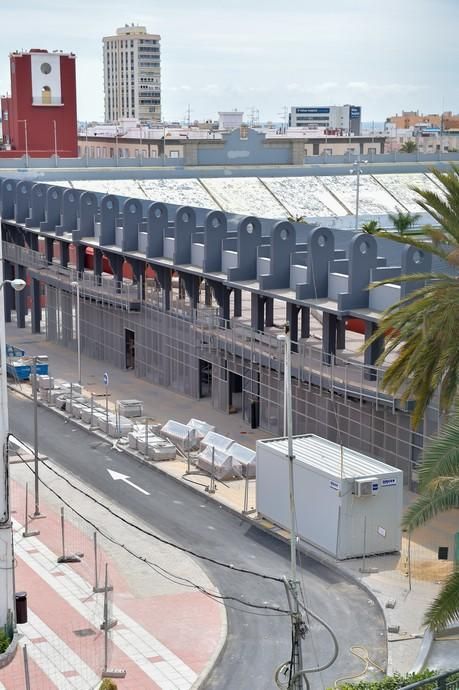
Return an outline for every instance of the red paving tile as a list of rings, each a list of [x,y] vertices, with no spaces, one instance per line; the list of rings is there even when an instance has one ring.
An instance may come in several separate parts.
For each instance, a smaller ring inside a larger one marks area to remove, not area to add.
[[[218,604],[197,592],[189,592],[136,599],[129,590],[126,580],[119,572],[115,563],[99,548],[100,563],[109,563],[110,582],[114,584],[114,599],[117,605],[147,630],[199,675],[216,649],[220,638],[221,608]],[[99,631],[89,637],[77,637],[73,631],[91,627],[87,620],[81,616],[19,558],[16,579],[16,588],[27,590],[30,609],[41,619],[99,675],[101,671],[103,660],[103,634]],[[65,521],[66,552],[83,552],[85,556],[81,563],[69,565],[75,572],[92,584],[94,577],[94,548],[92,539],[75,526]],[[112,668],[123,668],[127,670],[126,679],[116,680],[119,690],[155,690],[158,686],[143,673],[135,663],[114,647],[110,663]],[[38,539],[56,554],[62,552],[60,514],[42,501],[41,510],[47,517],[39,522],[40,534]],[[18,482],[12,482],[13,488],[12,495],[19,521],[25,502],[25,490]],[[34,672],[43,676],[35,686],[41,690],[55,690],[52,683],[46,684],[46,678],[34,663]],[[24,684],[7,685],[4,679],[5,671],[0,671],[0,679],[8,690],[23,690]],[[161,661],[161,657],[153,656],[149,659],[154,663]],[[11,668],[17,673],[18,662],[16,658]],[[28,549],[29,554],[37,553],[37,549]],[[63,574],[57,570],[53,575],[59,576]],[[23,545],[27,550],[27,541],[23,540]],[[121,630],[126,626],[120,626],[116,628]]]

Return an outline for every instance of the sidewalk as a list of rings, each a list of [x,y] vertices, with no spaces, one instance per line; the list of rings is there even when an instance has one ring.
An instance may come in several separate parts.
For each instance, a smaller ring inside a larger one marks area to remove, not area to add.
[[[417,530],[412,536],[410,567],[407,559],[408,540],[404,538],[401,554],[371,557],[363,564],[361,559],[339,562],[307,544],[302,545],[307,552],[330,567],[339,570],[356,579],[374,595],[386,616],[387,626],[399,631],[392,633],[388,632],[388,673],[411,671],[420,652],[424,630],[422,623],[425,610],[439,591],[441,582],[452,562],[437,562],[436,545],[452,543],[457,526],[453,514],[446,514],[424,528]],[[135,398],[144,401],[144,414],[163,423],[171,418],[186,423],[191,416],[216,425],[217,431],[249,447],[255,447],[256,439],[269,437],[263,430],[250,430],[239,415],[227,415],[214,409],[208,399],[196,401],[135,378],[134,373],[107,367],[110,378],[111,400]],[[28,353],[48,355],[51,375],[70,381],[76,379],[76,355],[69,350],[44,340],[44,336],[33,336],[27,331],[20,331],[13,325],[7,325],[7,342],[24,348]],[[255,508],[255,482],[242,480],[218,484],[214,499],[239,513]],[[156,468],[175,477],[177,481],[187,482],[193,490],[205,492],[209,484],[209,478],[202,476],[183,477],[187,464],[180,460],[155,463]],[[87,392],[103,393],[102,378],[104,363],[84,358],[82,362],[82,377]],[[265,520],[257,518],[254,511],[246,519],[252,519],[261,528],[269,531],[281,539],[288,539],[288,533]],[[404,498],[407,504],[415,497],[407,491]],[[140,454],[132,452],[139,460],[145,462]],[[30,386],[22,385],[24,392],[30,391]],[[459,641],[456,648],[459,659]],[[388,602],[395,607],[386,608]],[[410,568],[411,578],[407,577]]]
[[[47,517],[29,522],[28,529],[41,531],[38,537],[24,537],[26,483],[33,487],[33,468],[13,457],[11,463],[11,492],[16,562],[16,591],[28,591],[28,623],[17,626],[21,635],[20,647],[27,645],[32,690],[85,690],[98,687],[105,661],[104,633],[100,628],[104,618],[104,593],[93,593],[95,582],[95,556],[93,530],[67,507],[64,514],[66,554],[85,554],[79,564],[57,564],[57,558],[62,555],[61,501],[45,487],[41,488],[40,510]],[[119,690],[191,690],[201,674],[211,665],[226,637],[226,618],[224,608],[214,600],[194,590],[165,578],[99,534],[97,540],[98,585],[103,585],[107,563],[109,584],[114,587],[108,598],[110,618],[118,622],[109,632],[108,653],[108,669],[126,669],[126,677],[115,681]],[[95,522],[103,531],[140,556],[146,556],[161,567],[175,571],[211,591],[216,591],[199,566],[190,558],[174,549],[154,542],[147,536],[125,525],[42,466],[39,475],[57,494]],[[0,672],[0,690],[25,690],[23,651],[18,649],[14,661]],[[29,487],[29,513],[34,498]],[[84,485],[72,476],[72,482],[84,489]]]

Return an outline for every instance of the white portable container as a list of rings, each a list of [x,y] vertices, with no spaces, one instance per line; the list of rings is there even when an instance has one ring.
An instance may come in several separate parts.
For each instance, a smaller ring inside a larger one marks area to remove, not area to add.
[[[300,538],[339,559],[343,559],[392,552],[400,550],[403,501],[403,475],[402,471],[363,454],[349,449],[314,435],[293,437],[295,503],[298,534]],[[257,441],[257,473],[256,492],[258,513],[284,528],[290,529],[288,461],[288,445],[286,437]]]

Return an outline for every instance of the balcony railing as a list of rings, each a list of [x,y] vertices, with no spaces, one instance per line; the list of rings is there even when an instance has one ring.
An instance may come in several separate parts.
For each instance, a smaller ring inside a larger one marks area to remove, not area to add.
[[[459,667],[458,669],[434,676],[411,684],[403,687],[399,690],[416,690],[424,688],[430,690],[459,690]]]

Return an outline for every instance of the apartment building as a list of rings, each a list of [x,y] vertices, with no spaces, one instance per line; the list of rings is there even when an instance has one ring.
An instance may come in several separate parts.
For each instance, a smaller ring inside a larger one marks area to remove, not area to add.
[[[105,122],[116,122],[123,118],[135,118],[143,123],[161,122],[161,86],[160,35],[147,33],[146,27],[131,24],[118,29],[115,35],[103,37],[103,44],[105,111]]]

